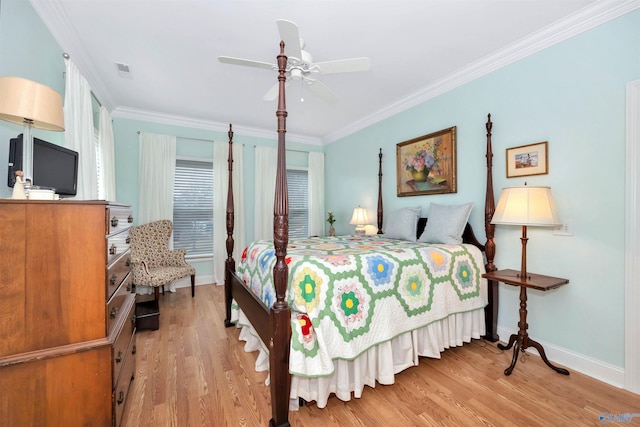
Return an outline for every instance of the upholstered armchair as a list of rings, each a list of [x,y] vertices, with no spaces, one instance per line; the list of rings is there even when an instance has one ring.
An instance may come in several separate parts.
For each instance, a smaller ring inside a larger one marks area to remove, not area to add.
[[[164,286],[182,278],[190,276],[192,297],[195,293],[195,269],[185,261],[186,250],[169,250],[168,245],[169,239],[172,233],[172,222],[168,220],[161,220],[130,227],[131,253],[131,269],[133,277],[133,284],[137,286],[141,285],[154,287],[155,300],[158,299],[160,285],[164,294]]]

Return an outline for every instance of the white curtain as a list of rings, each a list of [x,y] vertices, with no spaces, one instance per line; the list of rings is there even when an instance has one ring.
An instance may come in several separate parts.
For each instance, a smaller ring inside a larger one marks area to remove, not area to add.
[[[85,200],[98,199],[97,168],[91,95],[91,90],[87,81],[80,73],[78,69],[70,59],[66,59],[65,99],[64,104],[65,136],[65,146],[79,153],[76,199]]]
[[[310,152],[308,162],[308,178],[309,210],[309,236],[324,236],[324,231],[325,214],[324,209],[324,153]]]
[[[226,210],[228,187],[228,142],[214,142],[214,273],[214,282],[218,284],[224,284],[225,261],[227,257],[226,246],[227,233],[226,226]],[[233,144],[233,176],[234,216],[234,230],[233,234],[234,242],[233,256],[236,263],[240,262],[240,258],[245,246],[244,190],[243,177],[243,146],[239,144]]]
[[[173,220],[173,201],[176,155],[176,136],[160,135],[141,132],[139,136],[139,163],[138,186],[138,206],[137,223],[141,224],[164,219]]]
[[[101,161],[100,169],[102,178],[103,194],[104,200],[111,201],[116,201],[115,166],[115,157],[114,140],[111,116],[107,109],[101,105],[99,120],[99,145],[101,153],[100,157]]]
[[[273,239],[274,201],[277,163],[277,151],[271,147],[256,147],[255,152],[255,196],[254,217],[255,221],[254,228],[254,240]]]

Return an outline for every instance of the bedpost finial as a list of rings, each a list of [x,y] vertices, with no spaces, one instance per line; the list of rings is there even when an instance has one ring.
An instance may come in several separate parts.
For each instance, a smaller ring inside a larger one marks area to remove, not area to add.
[[[280,45],[280,55],[284,55],[284,52],[285,44],[283,40],[281,40]]]

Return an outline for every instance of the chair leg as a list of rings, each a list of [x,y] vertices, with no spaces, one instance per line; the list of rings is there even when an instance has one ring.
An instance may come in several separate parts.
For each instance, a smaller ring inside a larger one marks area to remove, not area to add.
[[[162,286],[162,293],[164,296],[165,292],[165,288],[163,284]]]
[[[154,288],[154,296],[156,301],[158,301],[159,297],[159,287],[157,286],[155,287]]]
[[[191,275],[191,282],[192,298],[195,296],[195,275]]]

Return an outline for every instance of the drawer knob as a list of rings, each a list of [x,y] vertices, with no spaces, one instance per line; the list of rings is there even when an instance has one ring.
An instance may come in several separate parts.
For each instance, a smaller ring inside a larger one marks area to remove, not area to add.
[[[131,263],[131,262],[130,258],[128,258],[125,265],[128,267],[130,267]]]
[[[115,319],[117,316],[118,311],[118,307],[113,307],[110,313],[110,317],[111,319]]]
[[[111,255],[115,255],[117,251],[117,246],[114,244],[113,243],[109,249],[109,254]]]
[[[125,241],[126,244],[130,244],[131,240],[129,236],[128,236]]]
[[[117,274],[116,276],[115,274],[111,276],[110,281],[110,286],[114,286],[116,284],[117,276]]]
[[[113,227],[117,227],[118,225],[118,219],[115,215],[113,218],[112,216],[111,222],[111,226]]]
[[[120,405],[124,402],[124,392],[122,391],[120,391],[118,397],[117,404]]]
[[[130,215],[128,217],[128,223],[131,223],[129,224],[133,223],[133,217],[134,216]]]
[[[119,350],[117,355],[115,359],[116,363],[121,363],[122,359],[122,352],[123,351]]]

